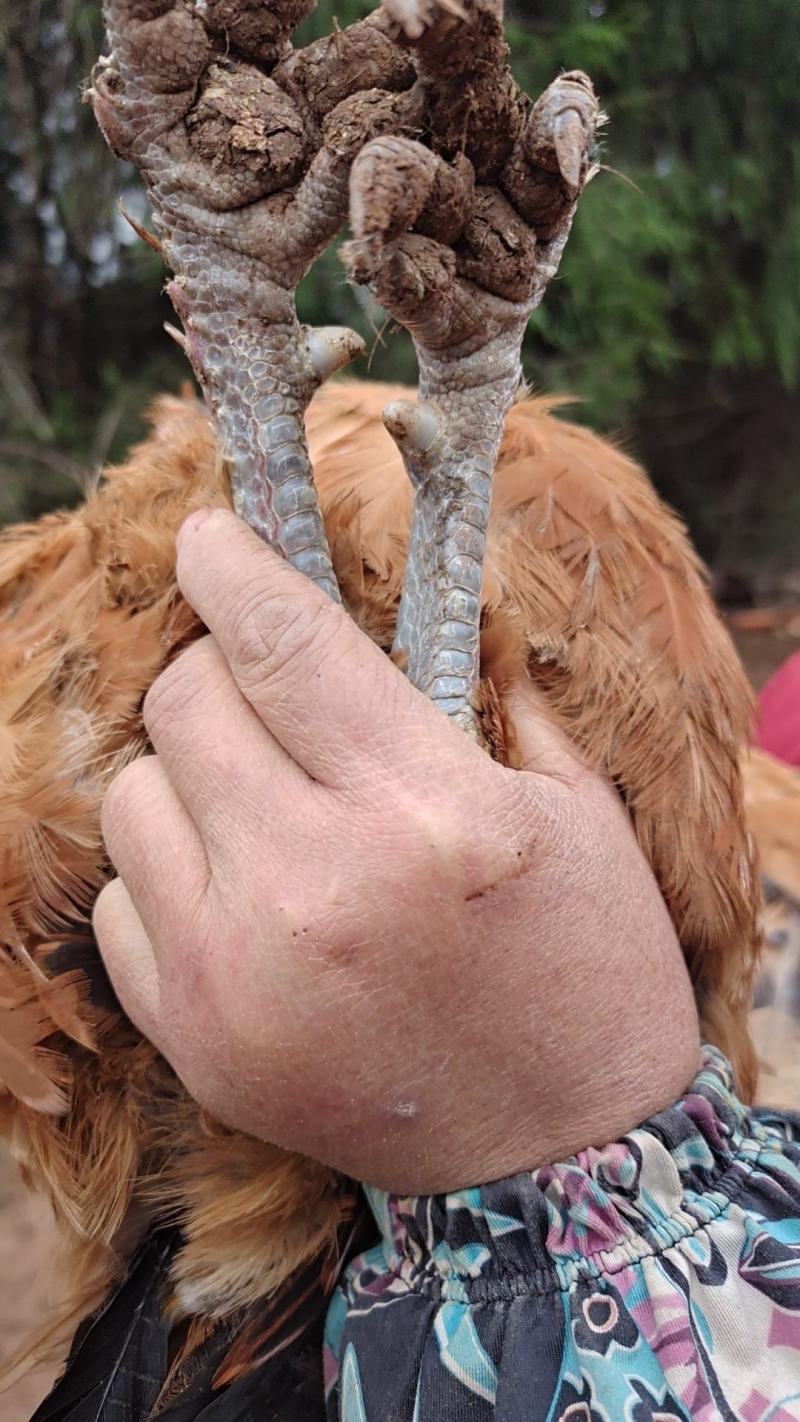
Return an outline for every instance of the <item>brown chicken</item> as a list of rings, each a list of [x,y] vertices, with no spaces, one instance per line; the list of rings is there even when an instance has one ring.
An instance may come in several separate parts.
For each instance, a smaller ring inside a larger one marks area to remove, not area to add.
[[[503,707],[510,682],[527,677],[541,705],[620,791],[658,878],[686,953],[706,1036],[729,1053],[745,1098],[756,1081],[746,1017],[758,953],[756,872],[743,812],[739,752],[751,719],[750,692],[682,529],[629,458],[586,432],[554,419],[545,400],[516,403],[524,326],[556,270],[591,162],[599,110],[588,78],[562,74],[533,105],[518,92],[508,67],[500,0],[387,0],[359,26],[295,52],[290,32],[315,1],[105,0],[112,54],[97,67],[90,97],[111,146],[138,165],[151,198],[158,245],[175,274],[169,288],[209,410],[189,399],[160,401],[151,438],[75,512],[9,532],[0,548],[0,935],[0,1118],[30,1179],[49,1192],[73,1254],[74,1302],[64,1329],[101,1304],[76,1337],[64,1381],[40,1414],[41,1420],[310,1417],[319,1413],[317,1326],[354,1210],[353,1192],[329,1170],[221,1128],[199,1110],[155,1052],[120,1015],[103,974],[88,922],[92,902],[109,871],[98,830],[102,792],[121,765],[145,749],[141,699],[157,674],[200,629],[174,586],[174,533],[190,509],[224,499],[400,660],[415,684],[497,756],[513,763],[514,734]],[[350,333],[303,329],[294,312],[295,285],[349,217],[348,268],[413,335],[420,366],[420,404],[400,390],[340,383],[313,393],[359,346]]]
[[[200,403],[187,398],[158,401],[152,436],[75,511],[7,532],[0,546],[0,804],[0,1063],[2,1123],[30,1181],[49,1193],[71,1252],[75,1319],[100,1301],[154,1225],[177,1221],[182,1237],[168,1257],[173,1316],[198,1321],[229,1312],[235,1344],[219,1379],[235,1378],[270,1348],[251,1327],[252,1307],[320,1258],[333,1261],[337,1234],[352,1202],[330,1171],[217,1127],[192,1103],[163,1062],[114,1009],[96,954],[86,914],[108,870],[98,829],[103,790],[121,765],[144,750],[142,696],[163,666],[201,629],[177,592],[174,577],[174,533],[190,509],[230,498],[209,417]],[[497,473],[483,598],[481,679],[487,731],[502,754],[504,689],[512,677],[529,676],[542,704],[624,796],[674,917],[694,982],[707,1036],[732,1056],[743,1094],[751,1096],[756,1076],[746,1021],[758,949],[756,884],[737,757],[751,718],[750,691],[683,530],[633,462],[613,446],[551,414],[552,400],[517,403],[510,415]],[[412,497],[398,454],[380,421],[386,401],[405,391],[341,382],[320,391],[309,412],[310,446],[336,573],[352,616],[382,647],[390,648],[408,545]]]

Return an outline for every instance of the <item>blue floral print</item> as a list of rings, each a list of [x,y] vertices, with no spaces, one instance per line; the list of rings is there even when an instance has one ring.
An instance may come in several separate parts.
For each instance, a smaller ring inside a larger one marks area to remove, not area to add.
[[[440,1197],[400,1198],[368,1190],[382,1244],[355,1260],[329,1312],[326,1342],[327,1405],[330,1422],[606,1422],[796,1422],[800,1417],[800,1118],[749,1111],[735,1098],[729,1065],[715,1049],[706,1047],[698,1077],[680,1102],[616,1143],[493,1185]]]

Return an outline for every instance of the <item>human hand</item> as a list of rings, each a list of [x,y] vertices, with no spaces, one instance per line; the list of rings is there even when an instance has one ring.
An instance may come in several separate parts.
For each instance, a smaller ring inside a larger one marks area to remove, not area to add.
[[[179,540],[178,583],[212,634],[192,645],[157,681],[145,700],[145,721],[155,752],[125,769],[110,788],[103,808],[103,834],[120,877],[102,890],[94,914],[99,945],[124,1009],[169,1060],[194,1096],[225,1122],[399,1193],[439,1192],[505,1176],[613,1139],[678,1097],[696,1070],[699,1038],[692,992],[669,916],[615,792],[589,770],[537,710],[531,692],[516,692],[513,713],[525,770],[499,767],[423,698],[345,615],[225,510],[190,517]]]

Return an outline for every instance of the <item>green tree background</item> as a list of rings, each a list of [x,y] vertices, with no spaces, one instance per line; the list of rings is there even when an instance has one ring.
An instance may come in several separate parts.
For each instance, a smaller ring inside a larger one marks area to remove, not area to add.
[[[572,392],[580,401],[572,415],[623,439],[646,463],[663,493],[686,515],[702,552],[718,573],[740,570],[768,581],[800,563],[800,422],[797,399],[800,370],[800,4],[793,0],[509,0],[514,70],[528,91],[536,94],[563,67],[588,69],[610,116],[599,175],[586,193],[559,280],[531,327],[526,347],[526,374],[538,389]],[[146,216],[138,178],[108,155],[79,92],[103,41],[99,4],[73,0],[0,0],[0,521],[27,516],[79,496],[81,480],[141,434],[147,398],[156,390],[178,388],[189,372],[160,327],[170,313],[161,291],[163,271],[157,258],[135,238],[116,208],[119,197],[136,217]],[[299,298],[304,319],[353,324],[369,339],[373,357],[360,373],[374,377],[414,379],[413,356],[403,334],[384,330],[345,282],[333,251],[308,279]],[[343,26],[373,8],[371,0],[323,0],[305,28],[306,37],[329,31],[334,15]]]

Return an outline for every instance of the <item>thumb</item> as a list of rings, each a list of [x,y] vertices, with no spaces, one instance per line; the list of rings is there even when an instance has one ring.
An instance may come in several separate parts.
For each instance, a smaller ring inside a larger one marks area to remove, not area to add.
[[[505,704],[512,722],[510,739],[512,768],[564,781],[572,785],[588,768],[579,748],[573,744],[557,723],[541,692],[527,679],[513,684],[506,695]]]
[[[148,936],[131,898],[121,879],[115,879],[105,886],[96,900],[93,915],[93,927],[97,943],[112,985],[124,1011],[147,1038],[155,1039],[160,1013],[160,984],[155,954]]]

